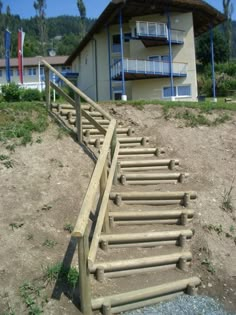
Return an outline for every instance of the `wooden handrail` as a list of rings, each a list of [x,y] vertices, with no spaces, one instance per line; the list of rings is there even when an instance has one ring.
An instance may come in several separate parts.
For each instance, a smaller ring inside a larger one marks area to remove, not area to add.
[[[102,229],[106,214],[107,214],[107,206],[112,185],[113,179],[115,173],[120,145],[118,141],[117,143],[114,154],[112,163],[110,169],[106,187],[101,204],[99,214],[97,220],[95,229],[93,234],[93,238],[91,243],[89,252],[88,259],[89,268],[92,268],[92,266],[95,260],[98,246]]]
[[[42,60],[42,62],[44,65],[46,67],[51,71],[56,74],[56,76],[62,80],[65,83],[76,93],[81,97],[88,103],[92,106],[98,111],[105,117],[109,120],[112,120],[112,117],[105,111],[96,103],[84,93],[72,83],[67,79],[59,72],[55,69],[48,63],[44,60]]]
[[[103,171],[110,147],[113,136],[116,126],[116,120],[112,119],[109,125],[100,154],[95,167],[91,180],[84,199],[79,215],[78,219],[75,226],[72,236],[77,237],[82,237],[85,231],[88,224],[89,217],[94,201],[99,185],[101,176]]]

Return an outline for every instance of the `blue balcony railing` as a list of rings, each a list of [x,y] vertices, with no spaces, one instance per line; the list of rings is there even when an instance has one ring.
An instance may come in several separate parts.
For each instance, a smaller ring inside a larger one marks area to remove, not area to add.
[[[136,74],[143,74],[147,76],[149,75],[164,76],[170,76],[170,66],[169,62],[162,61],[131,59],[127,58],[123,60],[123,65],[124,71],[125,73]],[[174,62],[173,61],[172,66],[173,75],[179,77],[188,75],[187,74],[187,64],[185,63],[178,63]],[[111,69],[112,78],[115,79],[119,78],[122,72],[122,65],[121,60],[120,60],[113,65]]]

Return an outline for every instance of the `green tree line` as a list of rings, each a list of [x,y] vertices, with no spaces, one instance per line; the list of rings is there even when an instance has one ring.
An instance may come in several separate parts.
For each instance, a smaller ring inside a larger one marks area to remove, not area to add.
[[[27,19],[21,19],[19,15],[11,15],[11,13],[2,12],[0,11],[0,58],[4,58],[4,32],[6,28],[12,33],[11,50],[11,57],[17,57],[17,33],[19,28],[23,28],[23,30],[26,34],[24,46],[24,57],[30,57],[38,55],[47,55],[48,49],[54,49],[58,55],[69,55],[78,44],[84,33],[91,27],[95,20],[90,18],[75,16],[69,16],[69,15],[47,18],[45,16],[45,24],[47,28],[47,36],[44,38],[40,32],[39,23],[39,17],[37,16]],[[44,48],[42,51],[42,44]]]

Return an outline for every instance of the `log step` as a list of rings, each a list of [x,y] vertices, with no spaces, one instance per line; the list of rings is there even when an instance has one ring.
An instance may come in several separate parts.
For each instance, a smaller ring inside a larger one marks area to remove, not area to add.
[[[123,211],[110,211],[108,216],[112,218],[116,221],[120,221],[133,220],[133,219],[138,220],[138,219],[143,220],[147,219],[150,220],[160,220],[177,219],[181,217],[181,216],[186,214],[187,218],[192,218],[194,214],[194,211],[189,209],[181,209],[177,210],[151,210],[144,211],[140,210],[134,211],[127,211],[129,210]]]
[[[188,206],[191,199],[196,199],[197,197],[196,193],[194,192],[158,192],[160,191],[146,192],[140,191],[138,192],[132,191],[130,192],[114,192],[110,193],[110,199],[114,201],[115,204],[119,206],[121,205],[123,201],[127,204],[133,204],[160,205],[169,205],[178,204],[182,205],[186,208]]]
[[[160,285],[147,288],[113,295],[104,297],[100,297],[96,299],[92,299],[92,310],[100,310],[104,309],[104,305],[107,308],[111,308],[112,313],[117,313],[157,303],[169,297],[173,298],[173,294],[175,294],[183,291],[187,291],[187,293],[193,293],[195,287],[199,286],[201,282],[199,278],[195,277],[191,277],[180,280],[165,283]]]
[[[135,131],[131,128],[117,128],[116,132],[118,133],[116,134],[126,135],[131,136],[134,132]],[[88,137],[91,135],[100,135],[102,134],[98,131],[100,130],[94,129],[88,129],[83,131],[83,134]]]
[[[52,104],[52,109],[54,109],[58,111],[59,112],[61,111],[59,110],[65,109],[72,110],[75,108],[72,105],[68,104]],[[82,108],[85,110],[91,110],[89,111],[93,110],[93,107],[90,105],[86,104],[82,104]]]
[[[180,236],[184,236],[187,238],[191,238],[193,234],[192,230],[188,229],[183,229],[185,230],[180,229],[182,230],[164,231],[153,232],[133,233],[109,234],[104,234],[100,235],[100,242],[106,242],[109,244],[107,245],[116,244],[125,244],[142,242],[161,241],[179,240]]]
[[[124,144],[136,144],[145,145],[149,140],[148,138],[140,137],[117,137],[117,138],[121,145]],[[88,144],[95,145],[97,141],[98,142],[101,144],[104,142],[104,138],[92,138],[92,137],[87,140]]]
[[[76,112],[75,109],[61,109],[60,111],[60,115],[63,116],[67,116],[71,118],[72,119],[76,116]],[[102,114],[96,111],[91,111],[93,112],[86,110],[86,112],[88,112],[90,116],[97,118],[102,119],[104,118]]]
[[[191,260],[193,255],[189,252],[182,252],[178,253],[174,253],[166,255],[160,255],[156,256],[146,257],[131,259],[126,259],[106,262],[102,261],[103,262],[97,262],[91,266],[90,271],[91,273],[95,273],[98,269],[102,269],[104,273],[118,272],[116,271],[129,270],[132,274],[132,270],[143,269],[150,267],[154,267],[173,264],[175,265],[175,268],[177,264],[178,265],[180,259],[185,260],[186,262]]]
[[[126,174],[121,174],[118,178],[120,181],[122,185],[133,184],[137,184],[135,185],[142,184],[151,184],[172,183],[176,183],[178,182],[183,183],[184,179],[190,175],[187,173],[124,173]]]
[[[118,163],[120,163],[120,168],[125,171],[133,171],[140,170],[138,171],[155,169],[167,168],[171,170],[174,170],[176,166],[180,165],[179,160],[163,159],[152,159],[146,160],[148,159],[144,160],[122,160]]]
[[[130,158],[147,157],[159,156],[162,153],[164,153],[164,149],[160,148],[122,148],[119,150],[119,154],[118,159],[127,158],[125,159]]]

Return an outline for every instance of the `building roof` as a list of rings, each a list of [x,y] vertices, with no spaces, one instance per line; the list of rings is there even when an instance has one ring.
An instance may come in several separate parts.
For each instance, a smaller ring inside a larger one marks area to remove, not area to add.
[[[35,57],[25,57],[23,62],[24,64],[24,66],[38,66],[39,61],[43,59],[47,61],[49,64],[54,65],[63,65],[68,58],[68,56],[64,56],[44,57],[39,56]],[[12,58],[11,57],[10,62],[11,67],[18,67],[18,59],[16,58]],[[5,59],[0,59],[0,68],[5,68]]]
[[[118,24],[118,19],[120,8],[122,8],[123,22],[128,22],[132,17],[156,14],[165,14],[166,11],[173,12],[193,12],[193,18],[195,34],[197,36],[207,31],[210,25],[215,26],[225,21],[225,16],[213,7],[204,1],[200,0],[125,0],[114,0],[108,4],[108,5],[93,25],[90,30],[66,61],[66,64],[71,64],[78,54],[87,44],[90,41],[94,34],[99,32],[104,26]]]

